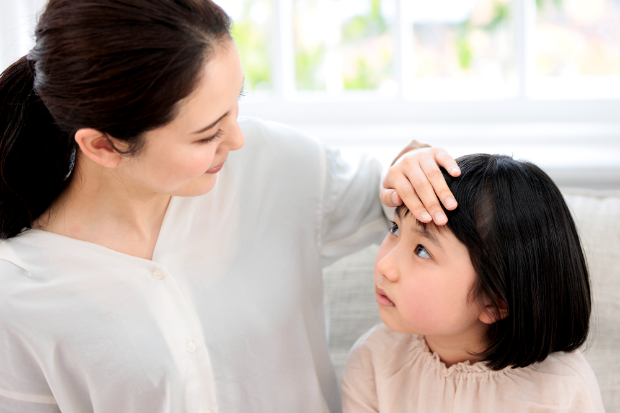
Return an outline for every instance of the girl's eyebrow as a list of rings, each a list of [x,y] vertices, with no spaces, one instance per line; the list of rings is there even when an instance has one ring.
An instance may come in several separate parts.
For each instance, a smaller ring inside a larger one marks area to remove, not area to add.
[[[441,251],[445,253],[445,250],[443,246],[436,236],[427,229],[426,226],[421,223],[416,219],[415,224],[413,230],[422,236],[427,239],[433,244],[438,247]]]
[[[415,219],[415,223],[413,227],[413,230],[421,235],[428,240],[433,244],[439,248],[445,254],[445,250],[443,246],[436,236],[427,229],[427,224],[421,222],[414,218]],[[404,204],[399,205],[395,211],[397,216],[401,220],[410,213],[409,209]]]

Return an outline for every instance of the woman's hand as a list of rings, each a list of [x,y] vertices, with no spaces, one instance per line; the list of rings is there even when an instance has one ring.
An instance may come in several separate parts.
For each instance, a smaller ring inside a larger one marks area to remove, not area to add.
[[[439,168],[444,167],[452,177],[460,176],[460,170],[455,161],[446,151],[440,148],[421,148],[409,152],[400,157],[389,170],[383,182],[380,195],[382,203],[390,207],[399,206],[404,202],[416,219],[425,223],[433,221],[438,225],[443,225],[447,223],[447,217],[441,207],[440,200],[448,211],[456,208],[457,204]]]

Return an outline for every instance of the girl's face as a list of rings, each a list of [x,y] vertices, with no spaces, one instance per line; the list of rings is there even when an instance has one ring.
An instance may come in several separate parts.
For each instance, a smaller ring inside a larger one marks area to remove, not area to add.
[[[217,48],[204,68],[201,80],[196,90],[180,104],[178,114],[172,122],[160,128],[145,133],[145,148],[137,157],[124,157],[122,163],[119,167],[124,168],[124,176],[130,177],[138,186],[152,192],[176,196],[197,196],[209,192],[215,185],[217,173],[223,168],[229,152],[241,148],[244,143],[244,137],[237,122],[239,97],[242,90],[243,75],[237,49],[232,41],[227,41]]]
[[[376,298],[382,320],[392,330],[408,334],[417,334],[439,337],[455,337],[486,328],[479,318],[482,312],[476,302],[470,302],[468,294],[476,278],[467,248],[445,227],[439,229],[433,224],[427,224],[426,229],[409,213],[402,212],[402,216],[395,214],[393,226],[383,242],[375,262],[374,277]]]

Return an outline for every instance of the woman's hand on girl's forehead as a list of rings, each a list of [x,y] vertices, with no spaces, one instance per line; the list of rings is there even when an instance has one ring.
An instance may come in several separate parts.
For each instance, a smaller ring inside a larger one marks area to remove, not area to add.
[[[460,170],[455,160],[444,150],[440,148],[421,148],[407,153],[397,160],[388,172],[383,182],[380,196],[383,204],[389,207],[394,207],[400,205],[404,202],[416,219],[425,223],[433,221],[438,225],[443,225],[447,223],[447,217],[441,208],[441,202],[449,211],[457,208],[457,203],[446,182],[439,168],[443,166],[453,177],[460,176]]]

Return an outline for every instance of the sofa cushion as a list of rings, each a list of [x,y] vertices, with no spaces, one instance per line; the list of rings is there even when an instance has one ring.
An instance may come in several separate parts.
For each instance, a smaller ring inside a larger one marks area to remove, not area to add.
[[[590,272],[594,305],[591,321],[591,332],[584,349],[584,354],[594,371],[600,386],[605,406],[607,412],[620,412],[620,250],[620,192],[563,189],[565,198],[574,216],[586,255]]]

